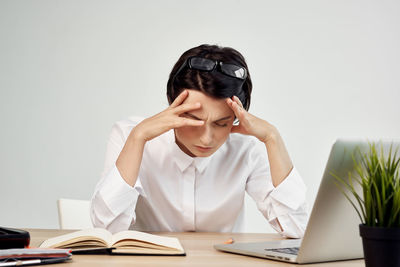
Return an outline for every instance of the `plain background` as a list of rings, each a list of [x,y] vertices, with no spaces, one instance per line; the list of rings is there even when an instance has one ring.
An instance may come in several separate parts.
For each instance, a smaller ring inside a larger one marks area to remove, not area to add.
[[[205,43],[234,47],[244,55],[248,63],[254,86],[250,112],[274,124],[281,132],[293,161],[308,187],[307,200],[311,208],[313,203],[332,144],[339,137],[358,137],[369,138],[400,137],[400,89],[400,2],[379,0],[287,1],[204,0],[200,1],[131,1],[77,0],[73,1],[41,0],[34,1],[0,0],[0,211],[0,226],[58,228],[56,202],[58,198],[90,199],[102,171],[106,144],[113,122],[134,115],[150,116],[166,108],[166,84],[170,70],[180,55],[189,48]],[[251,199],[246,198],[246,232],[266,232],[272,230],[256,209]]]

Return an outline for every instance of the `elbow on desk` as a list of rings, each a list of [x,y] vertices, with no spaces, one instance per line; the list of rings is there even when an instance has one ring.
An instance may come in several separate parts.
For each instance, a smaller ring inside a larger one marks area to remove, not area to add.
[[[274,229],[278,231],[280,235],[281,235],[286,238],[303,238],[305,231],[307,223],[307,218],[302,218],[307,216],[306,215],[298,217],[288,214],[284,216],[279,216],[281,217],[274,219],[276,220],[275,224],[273,221],[270,222]]]
[[[128,230],[130,225],[134,223],[135,218],[135,214],[128,216],[124,213],[117,215],[111,210],[108,207],[102,199],[98,196],[94,196],[91,202],[90,209],[90,216],[93,227],[98,228],[102,228],[106,229],[112,233],[120,232],[121,231]]]

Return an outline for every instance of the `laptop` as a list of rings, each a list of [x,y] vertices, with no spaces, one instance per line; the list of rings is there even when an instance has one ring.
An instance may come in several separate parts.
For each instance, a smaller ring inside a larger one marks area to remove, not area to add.
[[[331,150],[325,170],[307,226],[303,239],[291,239],[252,243],[219,244],[214,246],[217,250],[239,254],[264,258],[301,264],[331,261],[356,259],[363,258],[362,241],[359,235],[359,225],[361,222],[354,208],[342,193],[336,184],[332,172],[341,177],[348,177],[349,172],[355,174],[354,165],[352,156],[357,148],[362,153],[369,151],[369,143],[367,140],[353,139],[338,139],[334,144]],[[400,140],[387,140],[378,142],[383,146],[384,153],[388,153],[391,143],[394,149],[400,146]],[[357,188],[359,193],[361,188]]]

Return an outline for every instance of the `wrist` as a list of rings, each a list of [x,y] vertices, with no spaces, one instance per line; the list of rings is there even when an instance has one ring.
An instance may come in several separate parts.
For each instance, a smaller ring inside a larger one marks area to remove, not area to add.
[[[268,144],[272,143],[276,143],[280,136],[278,131],[276,127],[270,124],[267,124],[265,132],[267,132],[261,141],[267,145]]]
[[[147,143],[145,142],[149,140],[147,140],[146,135],[142,130],[140,126],[141,125],[137,125],[137,126],[133,128],[128,138],[129,141],[135,143]]]

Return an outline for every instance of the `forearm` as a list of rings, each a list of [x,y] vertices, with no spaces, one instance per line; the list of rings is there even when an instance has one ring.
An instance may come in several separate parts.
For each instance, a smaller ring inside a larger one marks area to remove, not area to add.
[[[139,172],[143,154],[145,144],[145,140],[135,135],[134,129],[127,140],[116,162],[116,166],[122,177],[129,185],[134,186],[136,182]]]
[[[276,187],[286,178],[292,169],[293,165],[282,138],[276,128],[271,125],[271,133],[265,142],[264,141],[267,151],[268,157],[272,179],[273,185]]]

